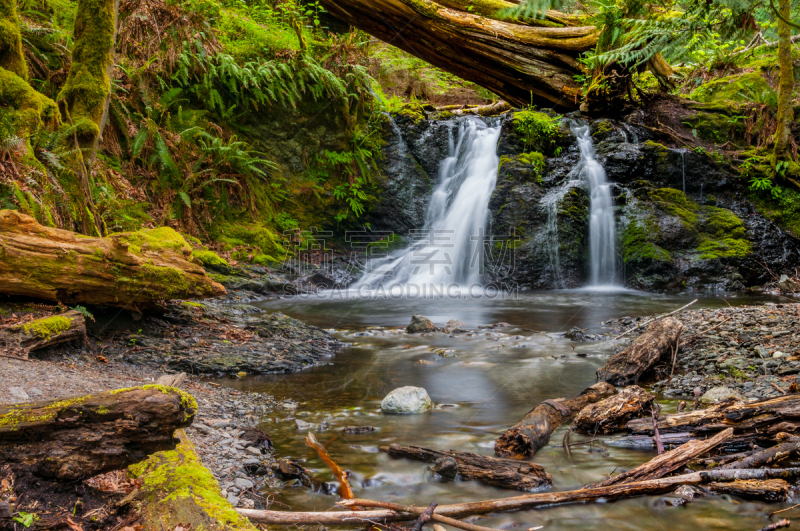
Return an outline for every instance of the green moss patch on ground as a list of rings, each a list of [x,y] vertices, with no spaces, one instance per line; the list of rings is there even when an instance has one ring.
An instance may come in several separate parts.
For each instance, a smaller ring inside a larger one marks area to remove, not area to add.
[[[722,77],[708,82],[701,85],[692,91],[689,95],[690,98],[696,101],[709,103],[721,100],[727,100],[735,102],[743,102],[748,101],[747,96],[754,93],[762,93],[770,89],[769,85],[759,72],[750,72],[737,75]]]

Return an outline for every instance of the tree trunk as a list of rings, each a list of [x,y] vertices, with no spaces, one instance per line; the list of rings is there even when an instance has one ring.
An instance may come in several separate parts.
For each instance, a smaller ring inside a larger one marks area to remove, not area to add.
[[[0,214],[0,294],[35,298],[52,302],[104,305],[141,309],[156,306],[157,301],[171,299],[201,298],[217,296],[225,293],[225,289],[208,277],[202,267],[192,262],[192,250],[179,234],[166,227],[132,233],[116,234],[106,238],[92,238],[78,235],[69,231],[41,226],[31,217],[15,211],[3,210]]]
[[[604,367],[598,369],[597,375],[600,380],[619,386],[629,385],[637,383],[641,378],[646,377],[657,364],[662,361],[669,361],[683,329],[682,323],[674,318],[667,318],[655,322],[627,348],[611,357]]]
[[[601,382],[586,389],[579,396],[569,399],[562,398],[543,402],[528,413],[522,421],[505,432],[495,443],[495,452],[498,456],[520,458],[529,458],[548,443],[551,433],[560,425],[589,404],[597,402],[614,394],[615,390],[613,386]]]
[[[387,446],[380,447],[380,451],[385,452],[394,457],[401,457],[428,462],[435,462],[440,459],[453,458],[457,464],[457,473],[461,479],[469,481],[479,481],[486,484],[498,487],[526,491],[552,484],[552,477],[539,465],[512,459],[502,459],[466,452],[433,450],[417,446],[402,446],[394,444]]]
[[[72,58],[68,77],[57,99],[66,101],[70,119],[76,128],[77,138],[81,148],[88,149],[84,157],[87,168],[94,156],[106,117],[108,101],[111,90],[111,74],[113,69],[118,5],[118,0],[79,0],[74,27]]]
[[[143,462],[129,467],[129,473],[143,482],[139,491],[133,492],[131,498],[143,501],[140,513],[143,531],[155,531],[185,529],[209,529],[231,531],[256,531],[255,527],[245,518],[239,515],[230,503],[221,496],[219,484],[209,470],[204,467],[191,442],[182,429],[175,433],[180,442],[174,450],[156,453]]]
[[[145,459],[151,453],[174,448],[177,441],[172,437],[175,430],[190,425],[197,410],[197,404],[191,396],[178,389],[160,386],[140,387],[72,398],[33,403],[16,404],[0,407],[0,462],[9,463],[15,473],[71,481],[122,468]]]
[[[13,326],[0,330],[0,343],[5,354],[27,358],[30,352],[51,347],[61,343],[82,339],[86,336],[85,317],[79,312],[73,310],[60,315],[56,315]]]
[[[597,29],[591,25],[579,25],[577,17],[551,13],[551,18],[560,19],[564,27],[534,27],[524,24],[497,20],[473,13],[496,14],[497,8],[467,12],[468,6],[474,5],[461,0],[449,0],[438,3],[428,0],[322,0],[322,5],[334,16],[455,75],[484,87],[516,106],[534,104],[565,109],[577,109],[581,98],[581,85],[572,77],[583,74],[578,58],[580,54],[592,49],[597,41]]]
[[[778,8],[782,18],[787,20],[778,19],[778,37],[779,43],[778,60],[780,68],[780,76],[778,102],[777,127],[775,135],[774,156],[774,163],[792,160],[790,139],[792,123],[794,119],[791,101],[794,84],[791,33],[790,25],[785,21],[791,19],[791,0],[779,0]]]
[[[780,433],[800,433],[800,394],[788,394],[777,397],[753,402],[729,402],[711,406],[707,409],[667,415],[659,418],[658,427],[660,433],[670,433],[687,432],[694,437],[706,436],[732,427],[737,438],[748,437],[771,445]],[[653,435],[653,423],[651,419],[637,419],[629,422],[625,428],[637,435]]]

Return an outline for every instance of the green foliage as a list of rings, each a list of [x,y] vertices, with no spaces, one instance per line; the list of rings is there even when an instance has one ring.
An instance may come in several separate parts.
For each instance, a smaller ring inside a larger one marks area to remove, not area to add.
[[[538,184],[542,184],[542,177],[545,167],[545,158],[542,153],[534,151],[535,152],[529,152],[523,153],[518,156],[518,161],[531,165],[535,176],[535,180]]]
[[[84,316],[85,319],[90,319],[88,320],[94,321],[95,319],[93,315],[88,309],[83,306],[79,305],[70,308],[71,310],[76,311],[80,313]]]
[[[21,510],[17,515],[13,517],[13,521],[22,524],[25,528],[29,528],[33,525],[35,521],[39,520],[38,514],[32,513],[28,513]]]
[[[515,131],[519,134],[525,145],[526,150],[534,149],[551,153],[563,136],[560,124],[561,116],[551,117],[544,113],[531,110],[526,110],[514,113],[513,123]]]

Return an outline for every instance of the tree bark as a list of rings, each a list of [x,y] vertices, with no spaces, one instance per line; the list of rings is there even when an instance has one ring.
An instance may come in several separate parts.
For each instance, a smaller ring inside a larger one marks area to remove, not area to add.
[[[614,394],[615,390],[613,386],[602,382],[585,389],[579,396],[569,399],[561,398],[544,402],[533,409],[524,417],[522,421],[505,432],[495,443],[495,453],[502,457],[529,458],[548,443],[551,433],[560,425],[589,404],[597,402]]]
[[[673,348],[677,348],[677,341],[683,329],[683,323],[673,318],[667,318],[655,322],[627,348],[611,357],[604,367],[598,369],[597,375],[600,380],[619,386],[635,384],[641,379],[648,376],[655,365],[670,358]]]
[[[34,218],[15,211],[3,210],[0,214],[0,293],[13,296],[23,296],[54,302],[104,305],[142,309],[156,306],[156,302],[162,300],[212,297],[224,294],[225,289],[206,275],[202,267],[192,262],[192,250],[179,234],[169,228],[147,229],[134,233],[122,233],[103,238],[89,238],[69,231],[41,226]]]
[[[617,394],[594,404],[588,405],[579,412],[572,424],[571,430],[592,435],[597,434],[609,434],[623,430],[628,421],[650,414],[650,409],[654,402],[655,397],[640,387],[636,386],[630,386],[625,388]]]
[[[458,474],[463,480],[472,481],[479,481],[486,484],[502,488],[521,490],[526,491],[552,484],[552,477],[539,465],[512,459],[502,459],[466,452],[433,450],[417,446],[402,446],[394,444],[387,447],[383,445],[379,450],[395,457],[403,457],[428,462],[434,462],[439,459],[449,457],[454,459],[458,465]]]
[[[45,349],[66,342],[83,339],[86,333],[85,318],[80,312],[70,311],[59,315],[56,315],[13,326],[0,330],[0,346],[3,346],[6,354],[27,358],[30,352]]]
[[[568,25],[561,27],[534,27],[519,23],[502,21],[465,11],[470,4],[457,0],[449,0],[438,3],[428,0],[322,0],[322,5],[334,16],[455,75],[484,87],[516,106],[534,104],[567,109],[577,109],[581,98],[581,85],[572,77],[583,73],[577,57],[595,46],[598,34],[595,26],[581,24],[578,18],[555,13],[550,16]],[[494,16],[496,9],[491,9],[482,13]]]
[[[791,35],[791,27],[786,21],[791,18],[791,0],[778,0],[778,8],[782,18],[778,18],[778,36],[779,44],[778,59],[780,70],[777,121],[777,128],[775,133],[774,162],[792,160],[790,139],[792,123],[794,119],[791,99],[794,86],[794,80]]]
[[[787,499],[790,487],[789,483],[782,479],[769,479],[767,480],[737,480],[730,482],[712,482],[705,485],[707,489],[717,494],[728,494],[744,498],[768,501],[784,501]]]
[[[151,453],[175,448],[174,430],[190,425],[198,407],[191,396],[177,389],[159,386],[145,386],[130,389],[50,401],[0,406],[0,462],[9,463],[15,472],[68,481],[83,479],[108,471],[120,469],[143,460]]]
[[[748,437],[752,440],[765,442],[771,445],[781,432],[792,433],[800,433],[800,394],[788,394],[777,397],[748,403],[737,402],[717,404],[706,409],[668,415],[660,417],[657,425],[661,433],[670,433],[687,432],[694,437],[703,437],[732,427],[737,438]],[[637,419],[629,422],[626,428],[636,435],[653,435],[652,419]]]
[[[602,487],[646,480],[657,479],[675,471],[689,462],[715,448],[733,436],[733,429],[730,428],[707,440],[694,440],[682,445],[675,449],[658,456],[638,467],[593,485],[593,487]]]

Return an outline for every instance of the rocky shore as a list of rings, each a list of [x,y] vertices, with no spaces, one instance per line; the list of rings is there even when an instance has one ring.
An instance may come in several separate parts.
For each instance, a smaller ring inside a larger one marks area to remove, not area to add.
[[[684,324],[684,328],[672,378],[662,378],[653,384],[652,389],[670,398],[683,398],[693,400],[704,397],[703,401],[711,401],[733,395],[748,399],[771,397],[798,390],[797,378],[800,373],[800,337],[797,332],[800,321],[800,303],[767,303],[759,306],[730,307],[719,309],[688,309],[673,316]],[[614,327],[615,335],[636,328],[625,337],[633,339],[643,332],[646,326],[635,329],[648,318],[633,319],[626,317],[605,323]],[[672,368],[662,367],[667,377]]]

